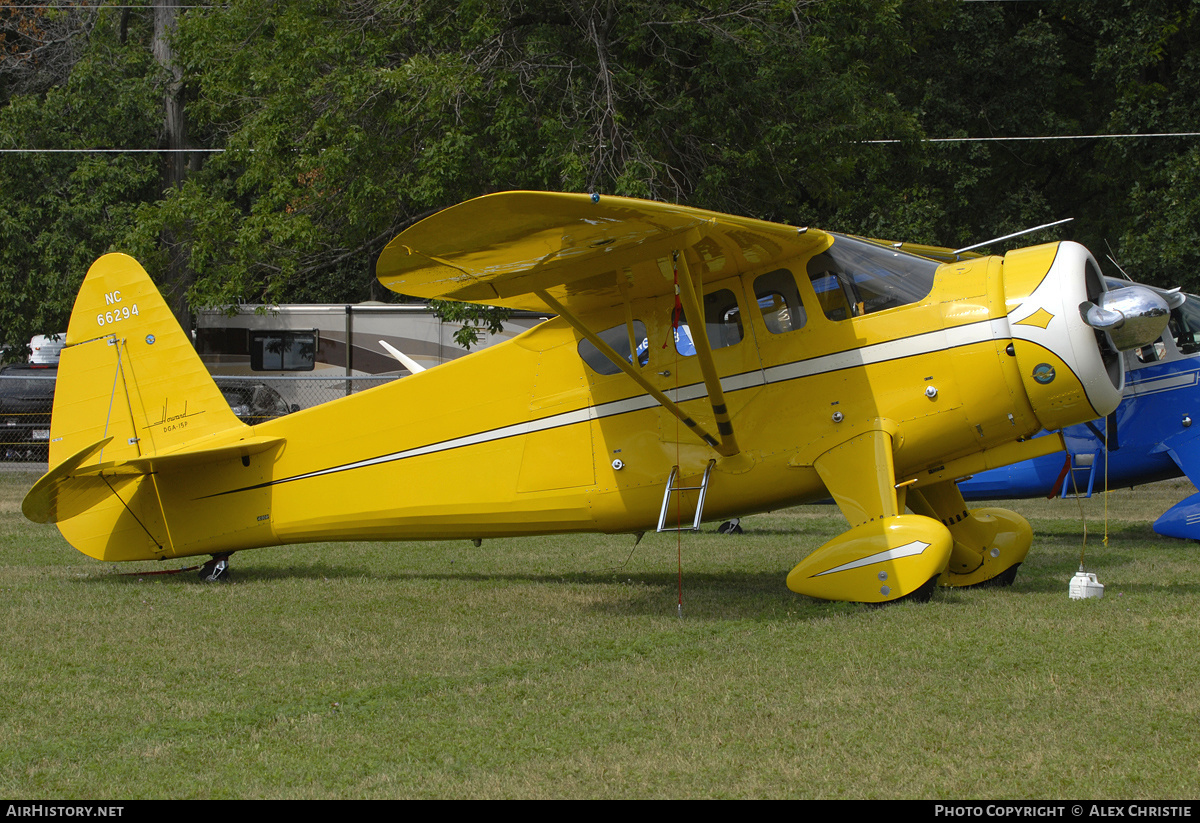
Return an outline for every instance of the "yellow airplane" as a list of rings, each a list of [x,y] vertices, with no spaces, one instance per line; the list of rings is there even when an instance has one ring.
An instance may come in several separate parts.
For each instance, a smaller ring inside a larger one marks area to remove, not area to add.
[[[1120,401],[1124,374],[1117,351],[1156,340],[1167,320],[1167,305],[1153,290],[1130,287],[1108,294],[1093,257],[1082,246],[1064,241],[971,260],[926,249],[949,263],[863,239],[660,203],[594,195],[516,192],[481,197],[438,213],[395,237],[378,259],[378,279],[401,293],[544,311],[558,316],[510,341],[363,393],[249,427],[235,417],[143,269],[130,256],[107,254],[91,266],[75,303],[59,368],[50,444],[50,468],[25,497],[22,511],[35,522],[55,522],[74,548],[103,561],[145,560],[211,554],[203,575],[218,579],[235,551],[280,544],[338,540],[468,539],[570,532],[628,533],[698,527],[701,522],[833,497],[852,527],[808,555],[786,578],[791,590],[818,598],[873,602],[928,596],[936,580],[952,586],[1011,580],[1031,545],[1031,527],[1018,514],[998,509],[968,510],[954,482],[963,476],[1061,449],[1061,438],[1031,435],[1107,415]]]

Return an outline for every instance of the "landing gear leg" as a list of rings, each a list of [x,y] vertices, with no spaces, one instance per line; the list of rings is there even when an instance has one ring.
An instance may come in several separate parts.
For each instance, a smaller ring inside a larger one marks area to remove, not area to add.
[[[788,574],[787,586],[795,592],[822,599],[886,604],[909,596],[918,601],[930,598],[935,581],[948,564],[953,541],[950,531],[936,519],[925,516],[903,514],[904,502],[896,487],[892,434],[878,429],[852,438],[815,459],[813,466],[852,528],[814,551]]]
[[[221,582],[230,582],[229,568],[228,561],[230,554],[221,554],[219,555],[213,555],[212,559],[205,563],[201,568],[198,574],[202,582],[208,583]]]
[[[1031,546],[1032,530],[1027,521],[1017,513],[997,508],[967,509],[960,492],[954,482],[945,481],[908,493],[908,505],[914,512],[940,520],[949,529],[954,541],[948,569],[939,581],[939,585],[961,587],[984,585],[999,586],[1011,585]]]

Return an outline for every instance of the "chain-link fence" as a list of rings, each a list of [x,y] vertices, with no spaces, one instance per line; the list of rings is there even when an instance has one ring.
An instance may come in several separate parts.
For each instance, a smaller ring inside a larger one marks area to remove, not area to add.
[[[366,390],[394,380],[395,376],[376,376],[332,377],[307,375],[278,377],[242,376],[216,376],[215,380],[235,414],[244,422],[252,425]]]
[[[236,416],[244,422],[253,425],[393,381],[395,376],[356,376],[352,377],[298,376],[279,377],[265,376],[217,376],[215,381]],[[7,371],[0,375],[0,461],[47,462],[55,381],[54,372],[37,374]]]
[[[7,461],[47,461],[50,425],[55,383],[55,376],[52,370],[35,370],[18,367],[5,367],[4,373],[0,373],[0,459]]]

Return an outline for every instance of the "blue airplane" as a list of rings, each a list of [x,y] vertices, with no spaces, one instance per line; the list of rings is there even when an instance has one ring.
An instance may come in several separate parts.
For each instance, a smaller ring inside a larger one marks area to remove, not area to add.
[[[1125,353],[1123,363],[1126,373],[1124,396],[1117,410],[1105,419],[1063,429],[1066,455],[1059,453],[985,472],[959,484],[966,500],[1091,495],[1093,491],[1138,485],[1186,475],[1193,485],[1200,486],[1200,426],[1192,423],[1200,418],[1200,297],[1187,295],[1185,301],[1173,307],[1167,329],[1156,343]],[[1200,541],[1200,492],[1174,505],[1154,523],[1154,532],[1166,536]],[[1121,288],[1127,281],[1108,279],[1109,289]]]

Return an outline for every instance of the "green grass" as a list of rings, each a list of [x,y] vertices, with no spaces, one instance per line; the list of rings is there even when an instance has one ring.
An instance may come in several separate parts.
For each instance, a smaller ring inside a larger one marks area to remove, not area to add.
[[[1191,491],[1188,484],[1168,483],[1110,495],[1106,546],[1102,500],[1083,501],[1088,519],[1086,564],[1107,587],[1102,601],[1069,601],[1067,583],[1079,564],[1083,533],[1073,501],[1011,503],[1035,522],[1035,549],[1010,590],[938,591],[930,603],[877,608],[812,601],[787,591],[783,577],[800,558],[846,525],[833,508],[807,507],[747,519],[744,536],[683,536],[683,619],[677,616],[676,538],[649,534],[635,551],[630,537],[587,536],[466,543],[330,544],[248,552],[234,556],[232,585],[202,585],[193,576],[120,576],[118,572],[155,570],[151,563],[114,568],[77,554],[53,529],[24,522],[18,505],[33,476],[0,474],[0,598],[6,613],[0,633],[0,796],[37,798],[660,797],[1195,798],[1200,766],[1200,655],[1200,557],[1194,544],[1157,537],[1149,527],[1155,516]]]

